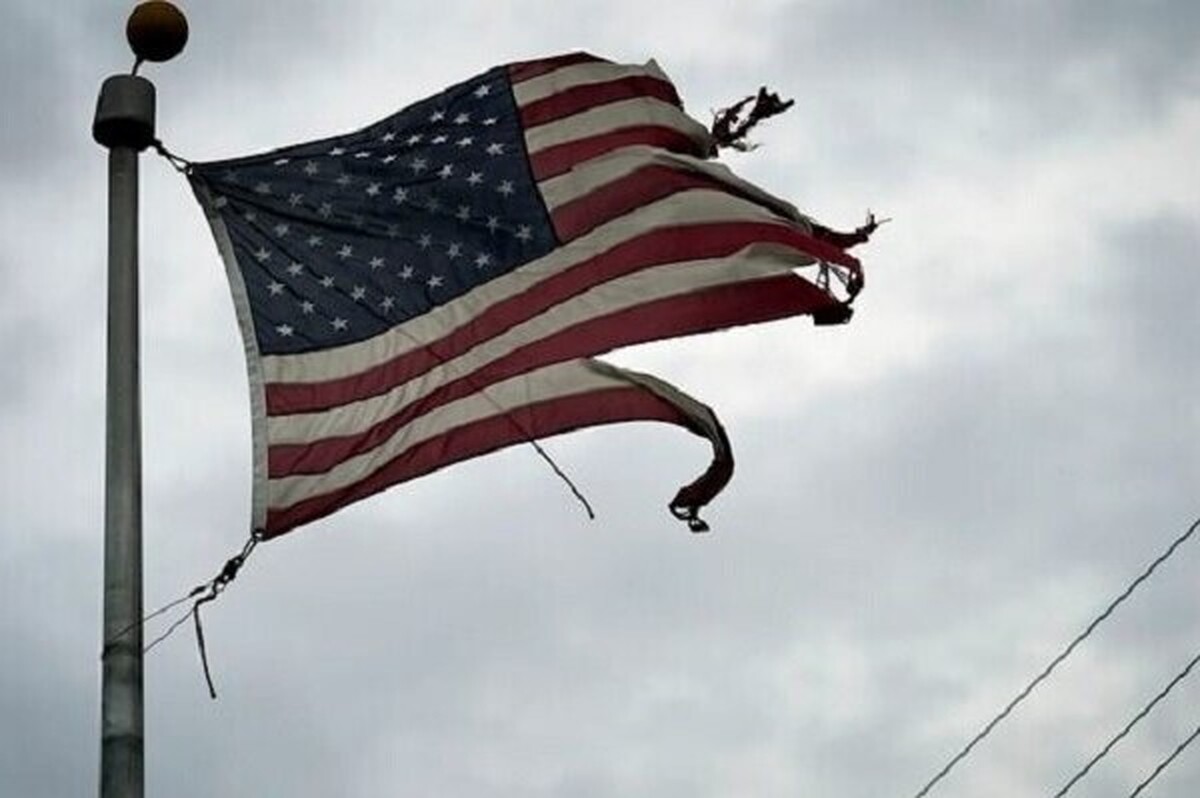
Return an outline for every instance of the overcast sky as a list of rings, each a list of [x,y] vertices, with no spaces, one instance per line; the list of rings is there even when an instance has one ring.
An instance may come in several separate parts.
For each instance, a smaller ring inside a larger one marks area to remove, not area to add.
[[[804,318],[618,352],[609,359],[670,379],[719,412],[739,458],[734,481],[707,513],[715,532],[694,537],[664,511],[665,501],[707,463],[706,444],[665,426],[626,424],[546,442],[600,513],[592,523],[528,446],[503,452],[403,485],[264,546],[205,619],[219,702],[209,701],[187,628],[147,657],[147,792],[161,796],[350,796],[907,798],[1200,512],[1200,300],[1200,5],[1186,0],[1042,2],[610,0],[410,3],[211,0],[187,3],[192,38],[179,60],[144,71],[159,86],[159,135],[194,161],[230,157],[357,128],[495,64],[582,49],[622,61],[659,60],[698,119],[766,82],[798,103],[755,135],[762,149],[727,159],[733,168],[834,227],[854,227],[868,207],[896,218],[861,252],[869,282],[850,326],[816,329]],[[97,785],[104,418],[105,154],[89,137],[100,80],[131,65],[122,30],[130,2],[6,0],[0,12],[0,441],[0,796],[87,796]],[[249,516],[250,448],[245,366],[223,267],[186,182],[154,155],[141,159],[146,603],[153,608],[209,577],[244,542]],[[932,794],[976,798],[1051,795],[1200,649],[1200,539],[1180,553]],[[1200,677],[1185,682],[1071,794],[1123,797],[1200,722]],[[1159,778],[1149,795],[1191,798],[1200,785],[1200,747],[1193,747]]]

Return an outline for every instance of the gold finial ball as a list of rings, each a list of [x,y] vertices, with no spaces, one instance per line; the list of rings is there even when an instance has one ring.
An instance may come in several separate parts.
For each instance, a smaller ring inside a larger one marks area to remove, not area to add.
[[[129,17],[126,29],[127,39],[135,55],[141,60],[156,62],[168,61],[184,49],[188,36],[188,24],[182,12],[172,3],[159,0],[149,0],[138,5]]]

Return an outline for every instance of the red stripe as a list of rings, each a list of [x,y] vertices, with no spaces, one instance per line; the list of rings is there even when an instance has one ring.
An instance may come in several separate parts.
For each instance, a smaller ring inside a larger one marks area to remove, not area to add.
[[[643,388],[630,387],[606,389],[549,400],[509,410],[507,415],[495,416],[470,423],[422,443],[400,455],[366,478],[340,490],[305,500],[285,508],[269,510],[265,536],[274,537],[333,512],[341,507],[395,485],[455,463],[531,439],[543,438],[590,426],[623,421],[656,420],[688,426],[688,421],[674,406]]]
[[[685,171],[675,167],[657,164],[643,167],[556,208],[552,214],[556,232],[562,241],[570,241],[615,218],[670,195],[692,189],[713,189],[739,197],[788,218],[794,211],[780,203],[771,203],[764,197],[705,173]],[[825,241],[797,232],[793,245],[821,260],[857,269],[860,263],[843,250]]]
[[[698,142],[684,133],[672,128],[653,125],[642,125],[629,127],[548,147],[530,156],[531,168],[537,181],[542,181],[565,173],[577,164],[618,148],[637,145],[646,145],[704,158],[709,155]]]
[[[582,63],[612,63],[608,60],[583,52],[576,52],[546,59],[515,63],[508,65],[510,80],[513,84],[519,83],[557,70],[564,67]]]
[[[522,106],[520,111],[522,124],[527,129],[568,117],[595,107],[623,100],[651,97],[681,108],[682,104],[675,89],[669,82],[650,76],[631,76],[606,82],[577,86]]]
[[[837,301],[807,281],[789,273],[783,275],[710,288],[678,296],[664,298],[582,322],[553,335],[525,345],[473,373],[449,382],[359,434],[326,438],[306,444],[281,444],[268,448],[268,471],[270,478],[323,473],[347,459],[377,448],[408,424],[443,405],[478,392],[496,382],[552,364],[596,354],[627,345],[692,334],[809,313]]]
[[[805,251],[819,242],[793,228],[780,224],[739,222],[668,227],[643,234],[539,282],[522,293],[492,305],[469,322],[435,342],[354,375],[334,380],[306,383],[271,383],[266,386],[267,411],[272,416],[313,412],[382,394],[524,321],[588,289],[642,269],[669,263],[729,256],[751,243],[778,243]]]

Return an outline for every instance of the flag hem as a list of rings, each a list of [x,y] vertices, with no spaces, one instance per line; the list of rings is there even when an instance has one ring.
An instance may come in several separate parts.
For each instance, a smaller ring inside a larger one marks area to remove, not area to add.
[[[268,447],[266,427],[267,416],[264,375],[250,303],[243,276],[238,266],[232,242],[225,224],[217,210],[203,181],[193,175],[189,181],[210,225],[219,254],[224,264],[242,340],[246,363],[251,409],[252,466],[252,492],[251,505],[252,532],[265,529],[267,518],[267,457]]]

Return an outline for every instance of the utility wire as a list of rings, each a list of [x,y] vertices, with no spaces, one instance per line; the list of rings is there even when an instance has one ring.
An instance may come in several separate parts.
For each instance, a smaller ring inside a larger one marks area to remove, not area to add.
[[[1135,788],[1128,798],[1136,798],[1170,763],[1200,735],[1200,725],[1191,734],[1191,735],[1181,742],[1171,754],[1158,764],[1152,773]]]
[[[1200,652],[1192,658],[1184,669],[1179,673],[1152,699],[1094,756],[1055,794],[1052,798],[1063,798],[1075,784],[1085,776],[1095,764],[1105,757],[1134,727],[1152,711],[1154,707],[1172,691],[1182,680],[1186,678],[1200,660]]]
[[[1170,558],[1182,544],[1191,538],[1200,526],[1199,517],[1184,533],[1174,540],[1166,550],[1160,555],[1119,595],[1031,681],[952,758],[913,797],[922,798],[936,785],[949,774],[951,770],[971,753],[975,746],[988,736],[998,724],[1002,721],[1042,683],[1102,623],[1144,582],[1152,575],[1159,566]]]

